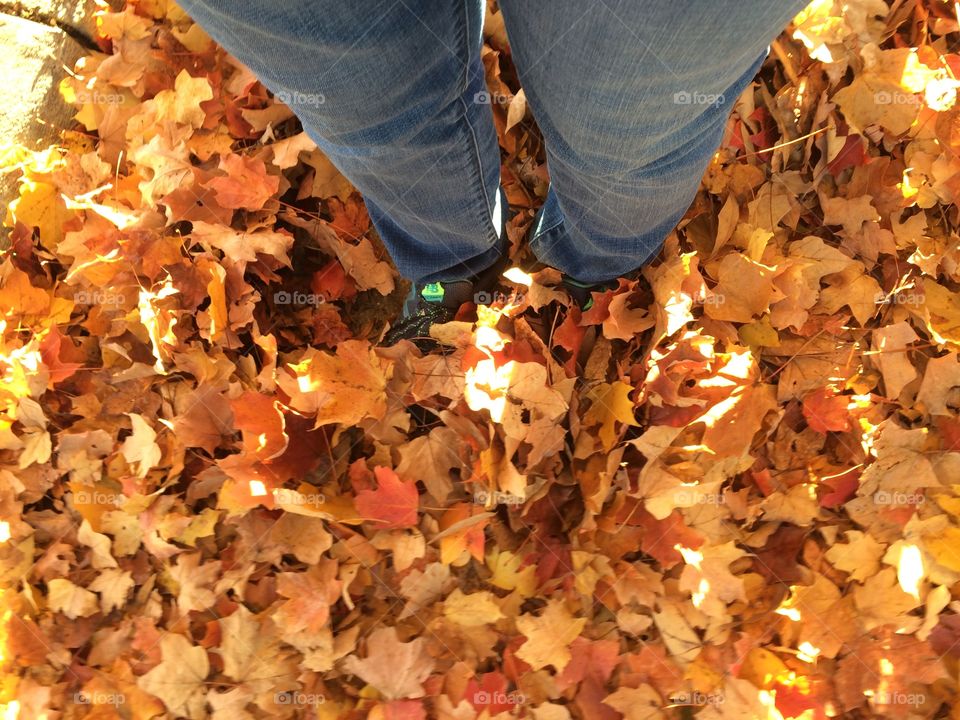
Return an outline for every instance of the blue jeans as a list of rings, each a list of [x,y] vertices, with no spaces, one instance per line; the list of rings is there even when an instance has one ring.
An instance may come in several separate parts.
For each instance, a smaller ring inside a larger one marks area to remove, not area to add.
[[[651,260],[692,201],[704,169],[718,145],[732,104],[757,72],[771,40],[807,2],[799,0],[500,0],[517,70],[533,114],[545,137],[551,186],[529,241],[538,259],[587,283],[620,276]],[[506,209],[499,194],[500,156],[480,58],[483,0],[178,0],[219,43],[251,68],[270,90],[289,102],[311,138],[363,195],[374,224],[401,274],[417,283],[459,279],[490,266],[496,258]]]

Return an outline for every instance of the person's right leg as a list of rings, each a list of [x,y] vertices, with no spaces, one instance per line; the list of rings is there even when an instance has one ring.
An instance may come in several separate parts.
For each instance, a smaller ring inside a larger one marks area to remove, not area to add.
[[[766,54],[766,47],[808,0],[597,0],[586,4],[576,0],[500,0],[517,70],[533,114],[545,137],[551,186],[530,243],[538,259],[587,284],[601,283],[625,274],[652,260],[694,197],[706,165],[720,143],[724,125],[736,99],[754,77]]]
[[[479,54],[483,4],[477,0],[423,0],[394,2],[309,0],[180,0],[180,4],[216,41],[247,65],[273,93],[285,93],[306,131],[328,157],[362,193],[375,226],[401,274],[416,283],[461,280],[490,266],[499,257],[504,208],[499,197],[499,151],[489,106],[474,102],[474,96],[486,90]]]

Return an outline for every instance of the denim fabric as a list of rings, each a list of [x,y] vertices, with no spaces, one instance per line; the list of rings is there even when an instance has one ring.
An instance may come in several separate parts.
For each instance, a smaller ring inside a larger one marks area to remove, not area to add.
[[[760,67],[768,43],[807,2],[803,0],[500,0],[517,69],[531,108],[546,140],[552,188],[535,224],[531,247],[540,260],[588,283],[616,277],[650,260],[691,202],[704,169],[719,142],[732,104]],[[292,106],[309,135],[363,195],[374,224],[401,274],[416,282],[460,279],[490,265],[496,257],[506,211],[499,191],[499,152],[480,61],[483,0],[349,0],[181,0],[180,4],[225,48],[249,66],[269,89]]]

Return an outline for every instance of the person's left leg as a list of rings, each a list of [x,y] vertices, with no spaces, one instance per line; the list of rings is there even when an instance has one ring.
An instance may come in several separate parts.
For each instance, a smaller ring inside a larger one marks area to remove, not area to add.
[[[600,283],[621,276],[650,261],[692,201],[706,165],[721,140],[725,121],[738,95],[754,77],[766,54],[768,44],[808,0],[643,0],[599,0],[585,4],[576,0],[500,0],[515,63],[531,109],[545,137],[551,186],[530,244],[538,259],[585,283]]]
[[[401,274],[416,284],[462,280],[489,268],[502,255],[502,227],[506,211],[499,191],[500,159],[490,106],[475,100],[487,91],[480,57],[483,10],[481,0],[418,0],[414,3],[367,0],[178,0],[212,37],[249,67],[270,90],[288,100],[307,133],[336,166],[362,193],[375,226]]]

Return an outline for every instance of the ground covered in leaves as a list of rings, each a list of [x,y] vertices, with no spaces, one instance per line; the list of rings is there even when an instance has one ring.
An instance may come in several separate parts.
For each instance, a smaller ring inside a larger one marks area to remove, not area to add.
[[[35,153],[8,146],[2,165],[20,176],[20,194],[4,217],[10,243],[0,265],[0,654],[4,718],[303,717],[386,720],[743,718],[956,717],[960,638],[960,323],[958,21],[954,6],[936,1],[818,0],[777,40],[757,82],[740,98],[696,202],[645,277],[602,295],[588,313],[566,308],[553,271],[509,272],[497,304],[437,329],[454,351],[424,355],[411,344],[376,347],[403,291],[372,231],[361,199],[301,131],[292,113],[167,0],[139,0],[96,19],[101,52],[84,59],[61,89],[79,110],[61,145]],[[499,15],[490,13],[484,56],[500,136],[514,256],[547,188],[542,143],[518,89]]]

